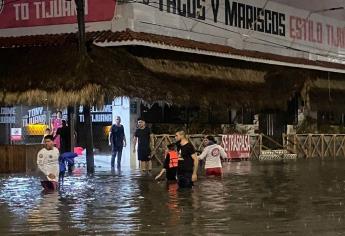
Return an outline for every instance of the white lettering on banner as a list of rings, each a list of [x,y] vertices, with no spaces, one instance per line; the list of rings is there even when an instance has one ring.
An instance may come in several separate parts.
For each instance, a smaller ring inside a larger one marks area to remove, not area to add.
[[[93,114],[92,117],[92,121],[95,122],[112,122],[112,114]]]
[[[97,112],[102,113],[111,113],[112,111],[112,105],[106,105],[104,106],[100,109],[96,109],[98,108],[94,106],[91,108],[91,112],[94,113],[99,113]]]
[[[222,144],[226,153],[227,153],[229,158],[249,158],[250,156],[250,135],[234,134],[232,135],[223,135],[222,138]]]
[[[1,107],[0,110],[0,115],[15,115],[16,113],[15,107]]]
[[[16,118],[15,116],[16,112],[15,107],[0,107],[0,124],[14,124],[16,122]]]
[[[31,124],[44,124],[46,121],[46,116],[44,115],[40,115],[38,116],[30,117],[28,123]]]
[[[79,115],[79,120],[80,122],[84,122],[84,115]]]
[[[14,116],[0,116],[0,123],[3,124],[14,124],[16,120]]]
[[[228,151],[249,151],[250,149],[249,140],[249,136],[247,135],[230,135],[230,147],[229,145],[230,150]]]
[[[92,118],[92,122],[99,123],[111,123],[112,121],[112,114],[92,114],[91,116]],[[79,115],[79,118],[80,122],[85,122],[84,115]]]
[[[96,108],[98,107],[93,106],[91,107],[90,112],[93,113],[112,113],[112,105],[105,105],[100,109]],[[83,106],[80,106],[79,109],[79,113],[83,113]]]
[[[45,124],[46,122],[46,116],[43,111],[43,107],[39,107],[32,109],[28,110],[28,116],[27,118],[23,118],[23,124],[24,126],[28,124]]]
[[[32,18],[37,19],[60,18],[58,17],[77,16],[75,2],[74,0],[70,1],[66,0],[52,0],[50,1],[39,1],[23,3],[13,4],[14,9],[15,13],[15,17],[16,21],[28,20]],[[85,1],[85,15],[88,16],[88,1]],[[28,4],[33,4],[34,11],[30,12],[31,6]]]
[[[90,112],[91,112],[92,122],[101,123],[111,123],[112,121],[112,105],[104,105],[102,108],[98,109],[95,106],[91,107]],[[79,118],[80,122],[84,122],[85,121],[83,113],[83,106],[80,106],[79,109]]]
[[[33,108],[35,109],[28,110],[29,117],[31,117],[43,114],[43,107],[39,107],[37,108]]]

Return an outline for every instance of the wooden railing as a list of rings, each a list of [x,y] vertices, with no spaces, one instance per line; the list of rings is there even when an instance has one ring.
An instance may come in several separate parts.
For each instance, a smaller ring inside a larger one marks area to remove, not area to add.
[[[345,157],[345,134],[290,134],[288,135],[283,135],[284,146],[290,150],[293,150],[294,153],[298,154],[298,157],[309,158],[320,158],[333,157],[331,158],[340,157]]]
[[[174,137],[174,135],[166,134],[161,134],[159,135],[154,135],[154,139],[153,152],[151,152],[155,155],[153,156],[158,162],[162,164],[162,160],[164,159],[164,155],[167,148],[167,145],[172,143],[175,142]],[[262,149],[262,135],[258,134],[251,134],[250,137],[251,149],[250,158],[253,159],[258,159]],[[197,152],[202,152],[203,148],[203,140],[205,136],[206,135],[200,134],[191,134],[193,135],[188,135],[187,138],[188,138],[190,143],[192,143],[195,148]],[[218,145],[222,143],[222,136],[223,135],[219,134],[217,135],[213,135],[217,141]]]

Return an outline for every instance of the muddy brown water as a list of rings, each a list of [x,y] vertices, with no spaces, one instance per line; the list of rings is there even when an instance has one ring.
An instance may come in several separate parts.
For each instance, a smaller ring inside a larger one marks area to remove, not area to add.
[[[143,176],[137,169],[125,168],[120,171],[97,170],[94,176],[87,176],[83,173],[66,177],[64,186],[60,191],[50,194],[43,193],[37,177],[22,175],[0,175],[0,235],[162,235],[345,235],[345,160],[301,160],[285,162],[237,162],[224,164],[224,179],[208,179],[201,175],[193,190],[179,190],[175,184],[167,186],[165,182],[154,181],[152,176]]]

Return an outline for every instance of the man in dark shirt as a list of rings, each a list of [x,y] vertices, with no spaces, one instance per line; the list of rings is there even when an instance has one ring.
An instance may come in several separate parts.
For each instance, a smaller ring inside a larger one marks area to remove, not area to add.
[[[126,145],[126,141],[125,137],[124,128],[122,124],[121,123],[121,118],[117,115],[114,126],[113,124],[112,126],[109,135],[109,145],[111,145],[112,149],[111,168],[114,169],[115,159],[117,155],[117,168],[121,168],[121,160],[123,147],[127,146]]]
[[[58,128],[54,137],[54,139],[58,137],[56,136],[59,136],[60,142],[60,154],[61,154],[72,151],[71,150],[71,143],[70,130],[65,120],[62,120],[62,127]],[[71,173],[74,167],[74,165],[70,163],[68,165],[68,172]]]
[[[184,188],[190,188],[193,186],[193,182],[197,181],[198,160],[195,149],[191,143],[189,143],[188,139],[187,139],[184,131],[178,131],[175,136],[176,141],[179,142],[179,146],[178,150],[179,156],[178,169],[177,174],[179,187]]]
[[[152,168],[151,157],[151,144],[153,144],[152,140],[151,131],[147,126],[146,128],[146,124],[143,118],[139,118],[138,121],[138,127],[135,132],[133,142],[134,140],[134,154],[135,152],[135,148],[137,143],[138,143],[137,152],[138,159],[140,162],[140,166],[142,171],[144,172],[146,171],[150,172]]]
[[[70,132],[69,128],[67,125],[65,120],[62,120],[62,127],[58,128],[55,137],[54,135],[54,140],[59,134],[60,138],[60,152],[61,154],[66,152],[70,152],[71,151],[71,147]]]

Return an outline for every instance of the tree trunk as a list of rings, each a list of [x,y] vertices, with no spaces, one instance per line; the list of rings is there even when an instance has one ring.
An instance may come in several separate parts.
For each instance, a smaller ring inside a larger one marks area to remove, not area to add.
[[[93,142],[92,123],[91,116],[90,107],[88,104],[86,107],[85,105],[83,110],[84,116],[84,124],[86,132],[86,159],[87,169],[87,173],[90,174],[94,173],[94,159],[93,146],[94,148]]]
[[[86,131],[86,157],[87,169],[87,173],[90,174],[94,173],[94,163],[93,144],[92,123],[90,111],[90,106],[84,106],[84,123]],[[80,56],[81,61],[84,60],[87,54],[86,47],[86,37],[85,28],[85,13],[84,8],[85,10],[84,3],[85,4],[84,0],[75,0],[75,1],[77,8],[78,31],[79,46],[79,50]]]
[[[77,14],[78,30],[79,48],[81,59],[84,59],[86,55],[86,42],[85,23],[85,5],[84,0],[75,0],[76,5],[77,9]]]

